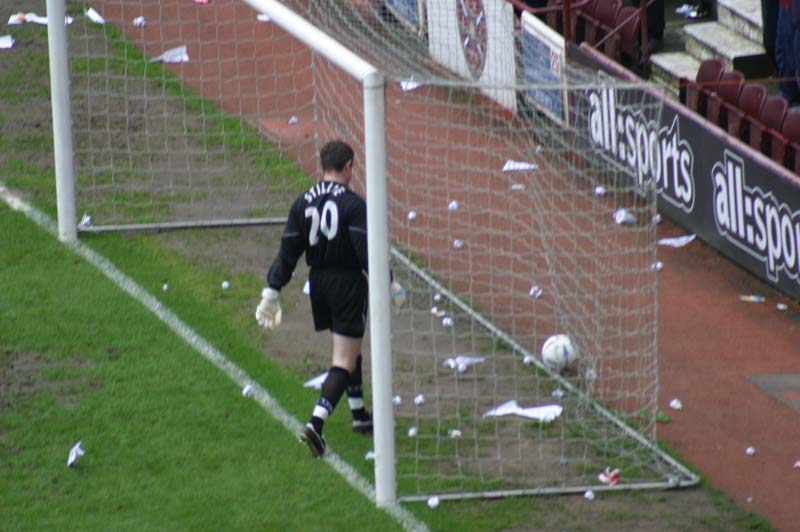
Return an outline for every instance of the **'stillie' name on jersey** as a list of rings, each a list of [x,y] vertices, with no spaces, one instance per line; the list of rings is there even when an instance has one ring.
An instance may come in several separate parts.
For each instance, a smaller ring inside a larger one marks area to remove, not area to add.
[[[309,191],[304,194],[305,203],[311,203],[313,200],[322,195],[330,194],[336,197],[344,192],[347,189],[342,185],[338,183],[327,181],[322,181],[313,186]]]
[[[640,186],[650,181],[655,182],[657,190],[664,200],[688,213],[693,210],[694,201],[693,152],[688,142],[680,137],[677,115],[670,126],[660,126],[649,120],[636,108],[619,104],[617,90],[609,88],[600,90],[591,89],[587,93],[590,108],[587,123],[592,142],[612,158],[621,162],[628,168],[628,172]]]

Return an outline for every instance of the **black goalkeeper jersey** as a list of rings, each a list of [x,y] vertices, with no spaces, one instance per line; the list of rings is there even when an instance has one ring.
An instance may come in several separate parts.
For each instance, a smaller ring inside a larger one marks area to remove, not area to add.
[[[270,287],[279,290],[289,282],[300,256],[305,252],[307,264],[313,269],[367,271],[366,203],[363,199],[344,185],[322,180],[296,199],[291,208],[282,239],[279,253],[268,273],[267,280]]]

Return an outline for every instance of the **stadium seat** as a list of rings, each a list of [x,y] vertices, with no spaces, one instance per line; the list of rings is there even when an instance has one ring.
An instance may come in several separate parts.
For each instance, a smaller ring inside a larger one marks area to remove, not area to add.
[[[751,147],[767,155],[771,155],[772,140],[777,134],[779,137],[785,116],[788,110],[788,101],[784,98],[780,96],[768,97],[763,106],[759,118],[745,117],[745,119],[748,123],[749,143]]]
[[[595,13],[597,6],[604,0],[589,0],[582,3],[579,1],[571,3],[573,6],[577,4],[572,15],[571,24],[572,22],[572,40],[577,43],[581,42],[586,39],[587,29],[592,33],[595,21]]]
[[[745,142],[749,142],[749,123],[745,117],[752,117],[760,120],[762,109],[767,98],[768,90],[765,85],[757,83],[745,83],[740,93],[737,106],[730,106],[727,110],[727,127],[729,134]]]
[[[640,29],[641,22],[640,17],[639,8],[631,6],[625,6],[620,9],[618,13],[615,25],[619,30],[621,39],[619,53],[619,62],[628,68],[637,69],[640,65],[641,60]]]
[[[743,72],[732,70],[723,73],[714,91],[708,97],[706,117],[711,122],[727,130],[728,120],[728,109],[737,107],[745,79]]]
[[[772,154],[772,159],[783,165],[796,173],[800,173],[800,108],[792,108],[787,111],[780,132],[780,136],[773,137]]]
[[[586,18],[585,39],[588,44],[594,45],[602,39],[615,28],[618,13],[621,8],[621,0],[603,0],[597,2],[592,19]],[[615,38],[619,39],[618,34]]]
[[[725,70],[725,66],[722,60],[714,58],[710,58],[702,61],[699,67],[694,81],[681,77],[679,81],[680,93],[680,98],[681,102],[692,110],[704,115],[706,110],[705,105],[708,94],[714,90],[722,75]]]

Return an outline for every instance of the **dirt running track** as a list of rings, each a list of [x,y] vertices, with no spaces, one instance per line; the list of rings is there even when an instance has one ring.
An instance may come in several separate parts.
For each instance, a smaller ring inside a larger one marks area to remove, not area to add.
[[[697,240],[683,249],[659,248],[659,259],[664,263],[659,286],[659,347],[660,377],[659,408],[672,416],[672,423],[659,425],[658,435],[719,488],[734,497],[738,503],[768,517],[771,523],[781,531],[800,531],[800,514],[797,501],[800,494],[800,468],[792,467],[800,458],[800,307],[734,265]],[[215,84],[222,106],[229,112],[275,117],[270,122],[281,126],[290,115],[311,116],[311,92],[299,93],[292,87],[303,87],[287,76],[307,54],[295,54],[304,48],[288,39],[280,39],[291,48],[270,70],[261,70],[248,77],[240,70],[238,82],[228,78],[223,70],[225,49],[204,51],[189,49],[190,58],[208,57],[176,69],[190,86],[205,78]],[[156,28],[132,29],[131,18],[143,13],[151,21],[165,16],[181,22],[168,27],[176,32],[173,46],[179,44],[182,36],[203,34],[218,17],[232,25],[216,29],[229,35],[228,45],[236,44],[236,36],[281,33],[276,27],[255,30],[255,13],[243,7],[234,8],[231,1],[218,0],[201,7],[187,0],[173,13],[165,13],[157,2],[93,2],[106,19],[120,26],[152,56],[162,50],[148,50],[146,34]],[[293,158],[313,172],[313,153],[308,153],[308,144],[286,135],[284,126],[271,131],[281,139],[284,153],[297,146]],[[659,237],[684,235],[686,231],[666,221],[659,228]],[[748,293],[766,295],[766,303],[741,303],[737,296]],[[256,70],[263,57],[257,49],[245,52],[253,59],[250,63]],[[678,412],[668,406],[671,399],[680,398],[684,408]],[[788,305],[788,311],[776,310],[779,301]],[[752,457],[744,451],[751,445],[756,451]],[[202,92],[208,96],[214,87],[206,86]],[[281,93],[283,97],[269,97],[270,91]],[[274,45],[269,54],[280,55]],[[243,94],[258,95],[247,100]]]

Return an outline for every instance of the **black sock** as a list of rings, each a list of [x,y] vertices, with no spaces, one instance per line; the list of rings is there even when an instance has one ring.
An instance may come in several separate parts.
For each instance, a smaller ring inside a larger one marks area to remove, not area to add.
[[[360,353],[357,358],[355,369],[349,376],[349,382],[347,388],[348,403],[354,420],[367,420],[369,417],[363,404],[362,367],[362,357]]]
[[[342,367],[332,366],[329,370],[328,374],[322,385],[320,398],[314,408],[310,422],[317,433],[321,435],[323,425],[326,418],[332,413],[340,399],[348,384],[350,377],[349,372]]]

